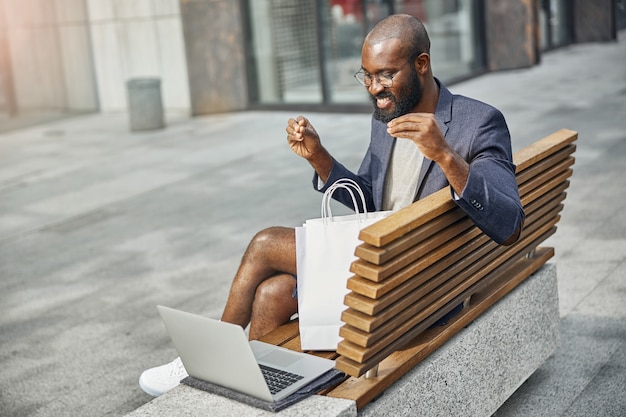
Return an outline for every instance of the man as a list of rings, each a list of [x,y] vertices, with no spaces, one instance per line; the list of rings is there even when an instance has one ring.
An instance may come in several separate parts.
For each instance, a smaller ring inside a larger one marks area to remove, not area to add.
[[[449,185],[452,197],[480,229],[500,244],[510,244],[518,240],[524,217],[517,187],[511,153],[510,135],[502,114],[486,104],[461,96],[454,96],[433,76],[430,64],[430,42],[422,22],[408,15],[393,15],[378,23],[364,41],[362,49],[362,68],[354,75],[367,89],[374,105],[370,145],[357,175],[351,172],[332,157],[322,145],[319,136],[310,122],[302,116],[289,120],[286,129],[288,143],[294,152],[308,161],[314,169],[313,186],[322,192],[339,178],[352,178],[363,188],[368,210],[396,210]],[[221,320],[245,326],[250,325],[249,339],[257,339],[286,322],[297,311],[296,280],[295,232],[293,228],[274,227],[258,232],[248,247],[233,281]],[[145,371],[140,378],[140,384],[147,393],[158,395],[177,385],[186,374],[178,358],[172,363]],[[333,197],[350,207],[352,203],[346,194],[338,190]]]

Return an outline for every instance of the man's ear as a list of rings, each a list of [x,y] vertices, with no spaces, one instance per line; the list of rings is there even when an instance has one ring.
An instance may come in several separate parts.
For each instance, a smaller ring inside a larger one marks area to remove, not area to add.
[[[424,52],[419,55],[415,58],[414,65],[415,69],[418,74],[423,75],[427,73],[430,67],[430,58],[429,54]]]

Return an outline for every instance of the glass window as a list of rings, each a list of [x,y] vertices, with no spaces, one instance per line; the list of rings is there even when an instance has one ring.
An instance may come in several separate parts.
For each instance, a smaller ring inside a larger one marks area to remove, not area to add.
[[[410,14],[420,19],[424,24],[431,40],[431,63],[434,75],[445,82],[453,79],[467,76],[483,68],[484,62],[478,29],[478,3],[473,0],[396,0],[397,6],[397,12]]]
[[[376,23],[392,13],[407,13],[422,19],[431,37],[431,58],[435,75],[445,82],[472,74],[483,67],[482,51],[477,30],[478,0],[320,0],[316,1],[294,0],[248,0],[251,41],[250,58],[252,101],[261,104],[299,103],[338,104],[367,104],[367,91],[352,77],[361,65],[361,49],[363,38]]]
[[[570,8],[570,2],[567,0],[542,0],[539,6],[540,45],[541,49],[544,50],[566,45],[571,43]]]
[[[364,36],[378,21],[391,14],[392,3],[386,1],[336,0],[326,1],[327,17],[321,33],[326,34],[324,47],[325,73],[328,86],[328,100],[333,103],[367,103],[367,91],[354,78],[354,74],[361,68],[361,49]]]
[[[316,2],[292,0],[249,0],[250,21],[252,40],[252,50],[255,72],[253,77],[257,100],[262,103],[317,103],[322,101],[318,40],[316,26]]]

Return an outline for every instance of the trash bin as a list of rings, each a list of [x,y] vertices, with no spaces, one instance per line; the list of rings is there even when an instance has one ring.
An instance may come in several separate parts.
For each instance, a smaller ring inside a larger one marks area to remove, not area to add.
[[[164,127],[164,113],[161,95],[161,83],[159,78],[138,78],[127,80],[128,107],[131,131],[137,131],[157,129]]]

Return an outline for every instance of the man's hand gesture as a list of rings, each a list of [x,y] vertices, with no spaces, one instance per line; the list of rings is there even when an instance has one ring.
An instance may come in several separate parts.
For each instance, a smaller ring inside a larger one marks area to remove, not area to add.
[[[288,144],[294,152],[308,161],[318,174],[322,181],[326,181],[333,165],[333,159],[322,145],[318,134],[309,121],[304,116],[298,116],[296,119],[290,118],[286,128]]]
[[[302,116],[298,116],[297,119],[290,118],[286,128],[288,144],[294,152],[305,159],[310,160],[316,152],[320,151],[321,143],[319,136],[314,128],[306,118]]]

